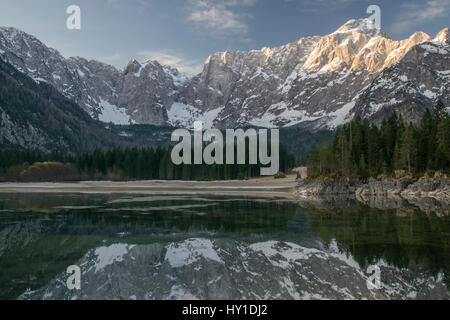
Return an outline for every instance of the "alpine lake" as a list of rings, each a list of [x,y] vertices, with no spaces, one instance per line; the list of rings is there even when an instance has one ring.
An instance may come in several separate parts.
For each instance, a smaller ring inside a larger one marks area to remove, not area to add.
[[[164,195],[55,193],[1,193],[0,198],[0,299],[224,299],[240,300],[291,299],[450,299],[450,215],[416,208],[400,209],[376,209],[349,199],[330,205],[326,203],[312,205],[293,199],[259,197],[168,194]],[[70,289],[67,284],[71,275],[67,270],[72,265],[80,268],[80,289]],[[377,275],[379,282],[371,282]]]

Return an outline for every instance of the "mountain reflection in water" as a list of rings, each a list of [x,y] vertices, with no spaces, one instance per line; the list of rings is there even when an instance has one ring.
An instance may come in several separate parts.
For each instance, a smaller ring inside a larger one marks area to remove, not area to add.
[[[450,271],[450,220],[449,215],[409,208],[407,212],[396,209],[374,209],[356,202],[345,201],[346,206],[307,205],[290,200],[212,197],[202,196],[171,196],[48,194],[1,194],[0,202],[0,299],[305,299],[449,299]],[[81,290],[70,291],[65,287],[67,266],[78,264],[82,270]],[[382,288],[378,290],[366,287],[368,265],[377,265],[381,271]]]

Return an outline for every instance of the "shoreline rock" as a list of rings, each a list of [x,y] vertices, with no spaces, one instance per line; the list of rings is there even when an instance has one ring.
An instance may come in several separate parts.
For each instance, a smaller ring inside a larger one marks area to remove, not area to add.
[[[408,178],[375,180],[374,178],[370,178],[368,182],[356,190],[356,195],[364,197],[365,196],[395,196],[399,195],[412,184],[413,184],[415,180]]]
[[[298,180],[298,184],[294,193],[299,196],[302,195],[304,196],[309,195],[346,195],[355,194],[357,190],[362,184],[361,182],[351,179],[347,177],[336,177],[338,178],[316,179],[317,180],[308,179]]]
[[[397,198],[399,197],[410,200],[417,200],[425,198],[432,198],[441,201],[450,202],[450,180],[448,176],[437,172],[434,177],[425,176],[419,179],[414,179],[405,175],[396,175],[396,178],[390,178],[382,177],[378,179],[371,178],[366,181],[353,179],[346,177],[336,177],[324,179],[308,179],[298,180],[298,184],[294,193],[298,197],[332,195],[350,195],[365,199],[372,197],[380,197]]]
[[[423,198],[434,198],[440,200],[450,200],[450,179],[445,175],[437,175],[433,178],[425,177],[421,178],[409,186],[401,192],[401,196],[408,199]]]

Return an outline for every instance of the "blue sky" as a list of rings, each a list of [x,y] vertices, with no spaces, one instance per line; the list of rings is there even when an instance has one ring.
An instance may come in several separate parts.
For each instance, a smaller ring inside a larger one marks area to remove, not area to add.
[[[38,0],[0,0],[0,25],[16,27],[36,36],[46,44],[58,50],[65,56],[81,56],[112,64],[119,68],[124,66],[131,57],[140,60],[155,59],[162,63],[178,67],[183,71],[192,73],[199,71],[205,60],[212,53],[229,49],[236,50],[259,49],[266,46],[276,46],[295,41],[304,36],[321,35],[329,34],[350,19],[368,17],[366,10],[369,5],[377,5],[381,7],[382,21],[382,28],[394,39],[406,38],[419,29],[433,36],[449,24],[450,0],[398,0],[394,1],[358,0]],[[66,25],[67,16],[66,8],[74,4],[81,8],[81,30],[67,30]]]

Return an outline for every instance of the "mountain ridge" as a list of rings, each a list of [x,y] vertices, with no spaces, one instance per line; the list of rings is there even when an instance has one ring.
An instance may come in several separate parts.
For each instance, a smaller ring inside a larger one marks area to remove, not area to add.
[[[359,105],[360,97],[385,70],[399,61],[416,46],[427,42],[448,45],[448,28],[442,30],[434,39],[422,32],[417,32],[407,39],[396,41],[391,39],[368,19],[352,19],[329,35],[308,37],[282,46],[271,48],[265,47],[260,50],[218,52],[209,56],[201,73],[191,78],[184,76],[177,70],[154,61],[139,62],[133,58],[123,70],[95,60],[89,60],[79,57],[64,58],[58,51],[47,47],[36,38],[14,28],[0,28],[0,55],[18,69],[38,81],[45,81],[53,86],[64,95],[77,103],[95,119],[120,124],[145,124],[190,127],[194,120],[203,120],[207,126],[223,128],[241,126],[281,127],[300,126],[314,130],[325,128],[332,129],[346,122],[355,114],[369,114],[361,111],[366,105]],[[432,104],[436,99],[449,100],[442,89],[443,94],[430,97],[424,104]],[[433,92],[432,86],[417,93]]]

